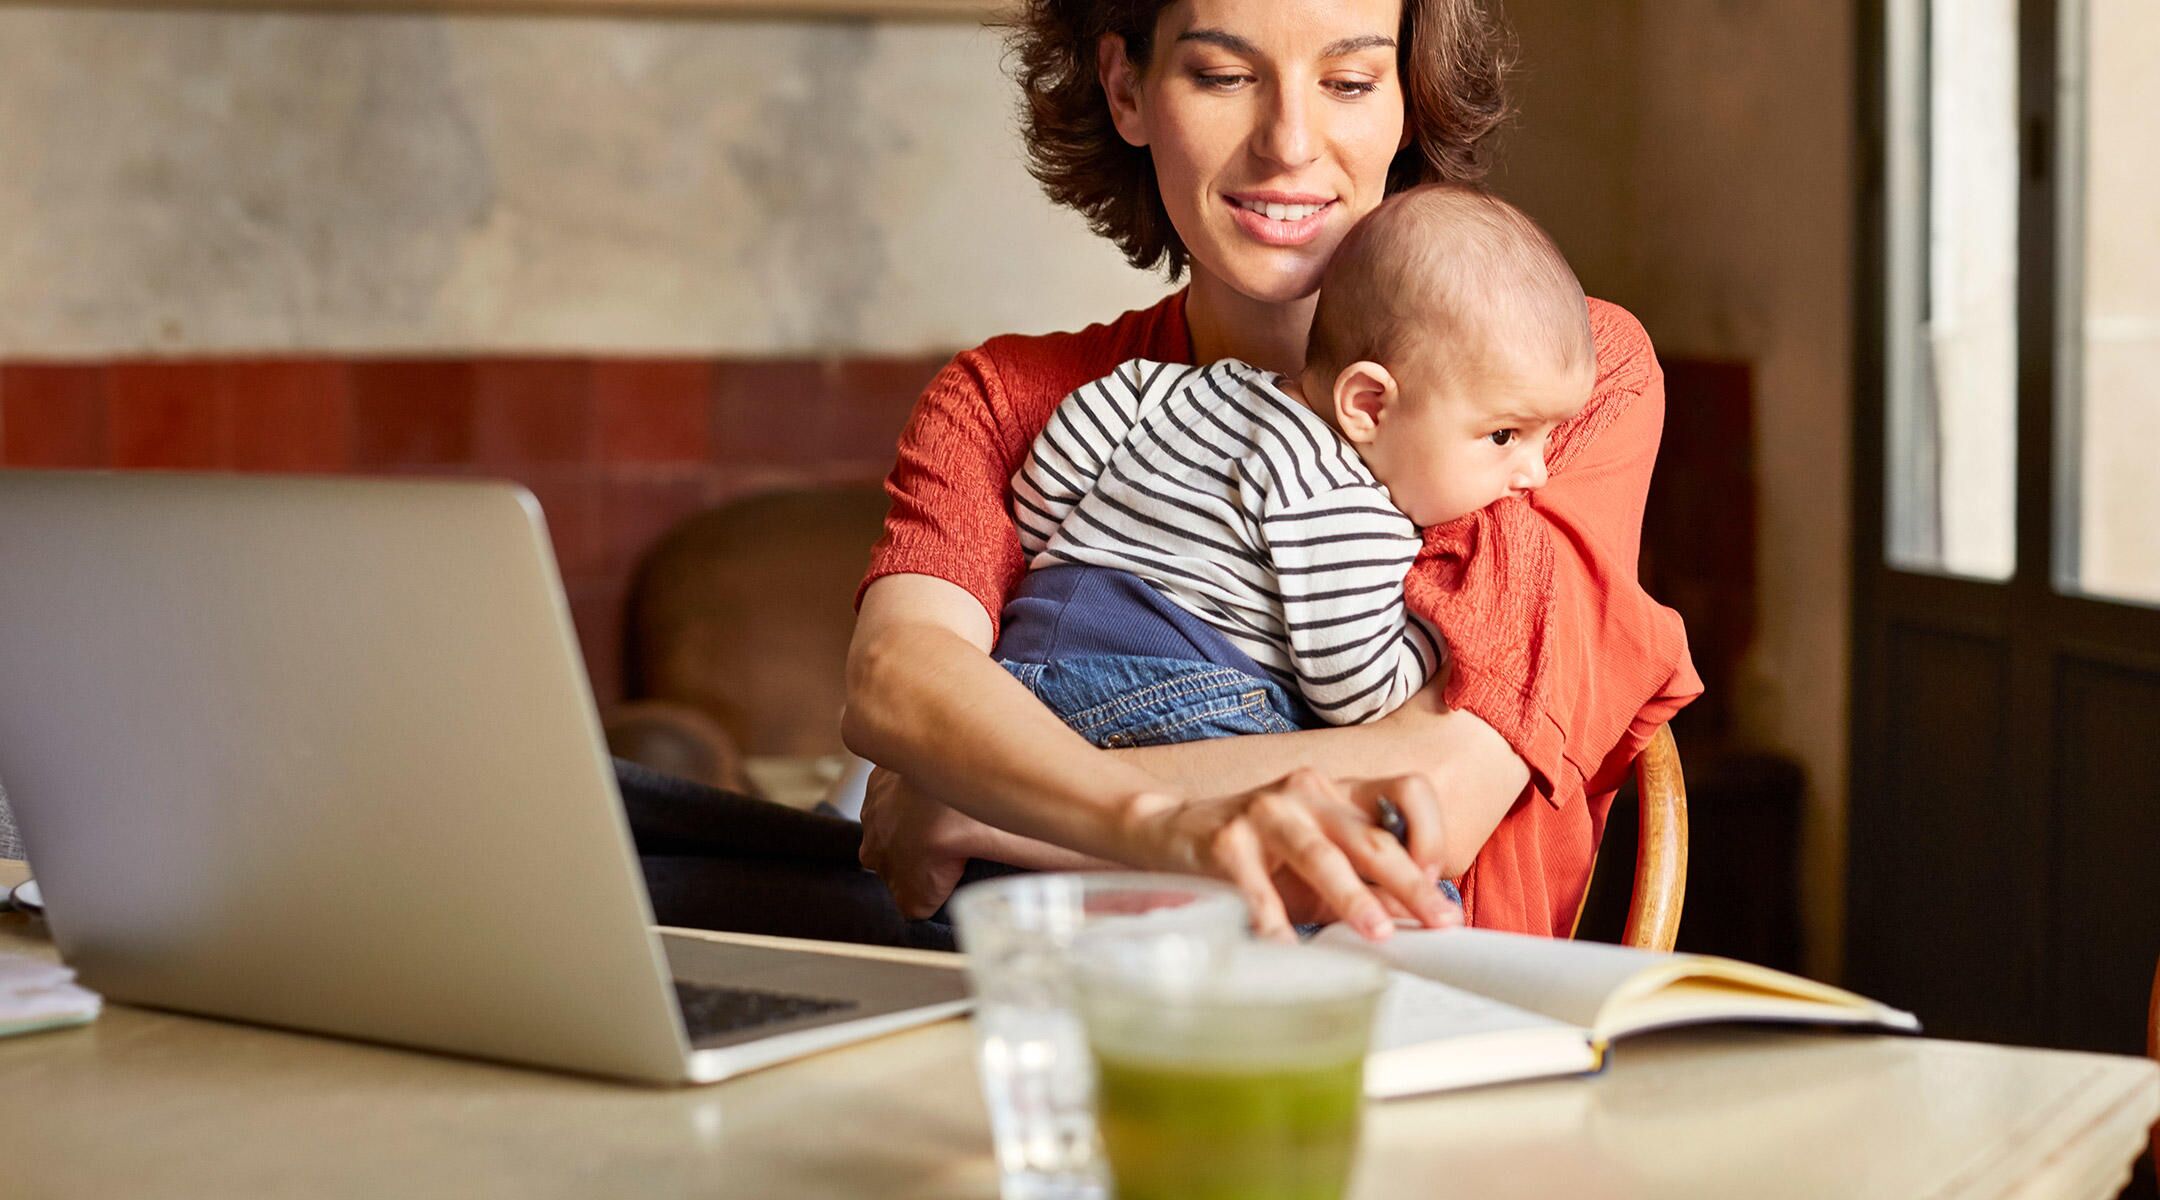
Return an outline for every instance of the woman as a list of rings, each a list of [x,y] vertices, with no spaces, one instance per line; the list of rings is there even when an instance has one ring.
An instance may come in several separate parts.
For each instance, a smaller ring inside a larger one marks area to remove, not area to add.
[[[1478,145],[1504,115],[1500,33],[1476,0],[1033,0],[1015,31],[1033,170],[1052,197],[1079,210],[1137,266],[1190,274],[1189,287],[1157,305],[1076,334],[996,339],[955,359],[929,388],[905,432],[889,487],[896,501],[864,587],[849,668],[848,744],[876,763],[861,852],[911,917],[937,909],[971,858],[1034,867],[1119,863],[1227,876],[1244,891],[1262,931],[1329,914],[1382,933],[1390,912],[1425,912],[1434,878],[1457,877],[1473,924],[1563,934],[1578,905],[1613,787],[1651,732],[1699,691],[1677,617],[1642,593],[1633,576],[1641,514],[1662,419],[1661,380],[1645,334],[1622,310],[1592,302],[1600,381],[1588,408],[1550,440],[1548,488],[1433,530],[1407,588],[1411,605],[1448,635],[1454,669],[1414,702],[1372,725],[1118,751],[1098,750],[1065,727],[989,657],[999,612],[1024,568],[1005,506],[1006,483],[1060,398],[1130,357],[1197,363],[1233,356],[1284,373],[1300,367],[1320,273],[1347,228],[1389,192],[1427,179],[1475,179]],[[1376,827],[1383,794],[1407,815],[1407,849]]]

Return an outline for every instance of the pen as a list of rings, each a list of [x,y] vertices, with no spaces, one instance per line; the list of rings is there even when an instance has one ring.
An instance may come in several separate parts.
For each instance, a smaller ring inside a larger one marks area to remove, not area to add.
[[[1389,798],[1382,796],[1377,800],[1378,824],[1407,849],[1408,843],[1408,834],[1406,821],[1399,807]]]

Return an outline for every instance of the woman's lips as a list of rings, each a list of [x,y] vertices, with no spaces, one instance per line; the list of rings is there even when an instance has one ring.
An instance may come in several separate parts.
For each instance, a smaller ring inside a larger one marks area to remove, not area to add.
[[[1335,206],[1335,200],[1326,201],[1318,210],[1299,220],[1275,220],[1244,206],[1234,199],[1225,196],[1225,202],[1231,207],[1234,220],[1252,237],[1268,245],[1290,247],[1302,245],[1314,239]]]

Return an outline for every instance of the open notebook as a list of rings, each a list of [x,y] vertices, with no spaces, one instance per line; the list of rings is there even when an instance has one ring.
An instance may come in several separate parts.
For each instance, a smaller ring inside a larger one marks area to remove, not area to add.
[[[1681,1025],[1716,1022],[1773,1022],[1844,1025],[1918,1031],[1914,1016],[1837,988],[1762,967],[1711,956],[1651,952],[1606,944],[1549,939],[1481,930],[1403,930],[1378,945],[1339,925],[1321,932],[1318,942],[1381,957],[1397,969],[1381,1008],[1365,1088],[1375,1098],[1391,1098],[1491,1083],[1597,1071],[1610,1042],[1626,1035]]]

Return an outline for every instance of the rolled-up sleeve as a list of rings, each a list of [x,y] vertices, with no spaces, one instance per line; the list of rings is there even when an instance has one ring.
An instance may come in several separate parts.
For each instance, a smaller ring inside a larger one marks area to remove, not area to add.
[[[1004,600],[1024,571],[1023,549],[1007,508],[1008,483],[1016,463],[1015,442],[1024,451],[1026,438],[1017,438],[998,418],[1006,410],[994,361],[980,349],[959,354],[938,373],[917,403],[901,435],[895,463],[884,485],[893,503],[855,600],[878,578],[896,574],[925,574],[948,580],[975,596],[988,613],[995,637]]]

